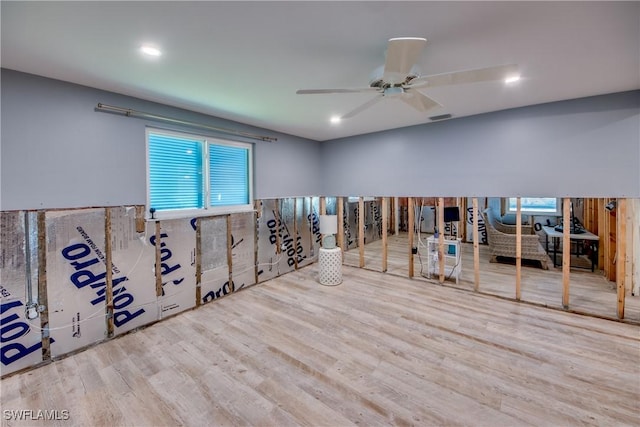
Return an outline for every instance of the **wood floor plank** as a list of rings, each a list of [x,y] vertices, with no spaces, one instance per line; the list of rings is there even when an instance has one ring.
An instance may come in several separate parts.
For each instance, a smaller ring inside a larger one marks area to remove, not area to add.
[[[71,418],[37,425],[125,426],[216,425],[323,426],[364,425],[511,425],[640,425],[640,326],[584,316],[470,292],[465,289],[344,266],[342,285],[328,288],[317,283],[317,265],[312,265],[255,286],[33,370],[6,377],[0,382],[3,409],[68,409]],[[527,291],[528,271],[523,268],[523,299]],[[2,421],[2,425],[34,425],[28,422]]]

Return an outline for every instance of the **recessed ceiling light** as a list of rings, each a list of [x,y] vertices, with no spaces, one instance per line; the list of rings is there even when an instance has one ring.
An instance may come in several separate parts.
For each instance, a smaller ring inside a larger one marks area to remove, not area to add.
[[[520,75],[516,75],[508,77],[505,79],[505,83],[508,84],[514,83],[520,80]]]
[[[157,57],[162,55],[162,52],[158,49],[152,46],[147,45],[143,45],[142,47],[141,45],[140,51],[144,54],[150,56]]]
[[[330,122],[333,124],[337,124],[341,122],[341,117],[339,116],[333,116],[330,118]]]

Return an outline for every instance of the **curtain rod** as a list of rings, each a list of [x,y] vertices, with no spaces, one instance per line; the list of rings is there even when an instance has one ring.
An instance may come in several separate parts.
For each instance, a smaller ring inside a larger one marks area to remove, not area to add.
[[[171,118],[169,117],[119,107],[107,105],[102,103],[98,103],[96,109],[99,111],[117,113],[130,117],[144,118],[152,120],[176,124],[185,125],[192,127],[200,128],[233,135],[270,142],[275,142],[278,138],[273,137],[258,135],[240,131],[212,126],[184,120]]]

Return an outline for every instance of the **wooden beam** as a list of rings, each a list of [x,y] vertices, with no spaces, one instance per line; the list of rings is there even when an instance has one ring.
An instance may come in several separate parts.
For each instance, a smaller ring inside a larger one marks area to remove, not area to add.
[[[364,209],[364,197],[360,195],[358,205],[358,235],[359,257],[359,267],[362,268],[365,266],[365,251],[364,244],[365,246],[364,225],[365,220]]]
[[[571,198],[563,198],[563,232],[562,255],[562,267],[563,285],[562,304],[565,309],[569,309],[569,295],[570,273],[570,210]]]
[[[162,294],[162,288],[161,265],[161,226],[160,221],[156,221],[155,224],[155,272],[156,296],[161,298]]]
[[[439,272],[439,282],[444,284],[445,276],[445,268],[444,245],[444,233],[445,229],[444,218],[444,198],[440,197],[438,200],[438,225],[437,223],[438,231],[438,250]]]
[[[408,270],[408,277],[414,277],[414,257],[413,253],[414,241],[414,224],[415,222],[414,201],[413,197],[408,197],[408,224],[407,228],[408,232],[408,263],[409,261]]]
[[[474,290],[477,291],[479,290],[480,279],[479,244],[479,234],[478,203],[478,199],[474,197],[472,200],[473,212],[473,239],[474,261]]]
[[[345,251],[344,238],[344,197],[337,197],[337,218],[338,224],[337,231],[338,229],[337,237],[337,241],[338,247],[340,247],[343,253]],[[344,254],[342,258],[344,264]]]
[[[326,215],[326,197],[320,197],[320,215]]]
[[[625,301],[626,292],[625,285],[626,248],[626,199],[622,198],[617,199],[616,214],[616,276],[617,298],[617,315],[619,319],[624,319]]]
[[[520,301],[521,297],[521,282],[522,260],[522,229],[521,206],[521,198],[517,196],[516,201],[516,300]]]
[[[46,216],[45,211],[42,210],[37,213],[38,255],[38,309],[40,317],[40,326],[42,333],[41,345],[42,351],[42,357],[44,361],[51,359],[50,346],[50,341],[48,311],[47,278],[47,262]]]
[[[114,333],[114,326],[113,287],[112,251],[111,220],[111,208],[107,207],[105,209],[105,222],[104,226],[105,238],[105,261],[106,265],[105,286],[105,310],[107,337],[112,337]]]
[[[382,203],[382,272],[386,272],[388,267],[387,263],[388,259],[388,242],[387,238],[388,232],[388,224],[389,198],[383,197],[381,201]]]
[[[201,228],[201,218],[196,218],[196,242],[195,265],[196,273],[195,271],[196,279],[195,300],[196,307],[200,306],[202,298],[201,297],[202,268],[202,251]]]

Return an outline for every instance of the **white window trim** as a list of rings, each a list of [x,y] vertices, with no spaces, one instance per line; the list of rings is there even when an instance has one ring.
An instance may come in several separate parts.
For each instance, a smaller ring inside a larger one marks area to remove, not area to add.
[[[145,131],[146,181],[146,205],[145,220],[151,221],[203,217],[254,211],[253,166],[254,166],[253,149],[253,144],[228,140],[197,134],[181,131],[177,131],[151,127],[146,127]],[[177,137],[188,137],[193,139],[200,140],[203,144],[203,162],[202,169],[205,176],[204,182],[205,202],[205,207],[200,209],[176,209],[168,211],[155,211],[153,219],[149,211],[150,201],[150,183],[149,134],[162,134]],[[248,163],[249,203],[242,205],[215,207],[209,206],[210,199],[209,158],[209,144],[240,147],[248,150],[249,159]]]

